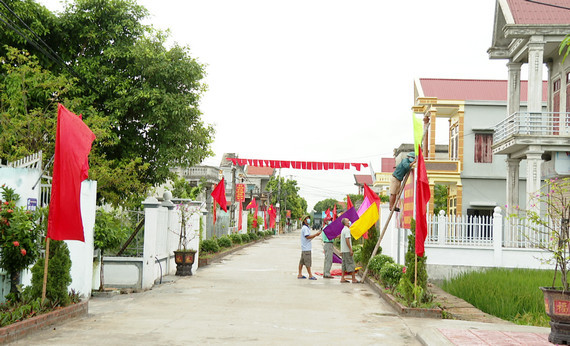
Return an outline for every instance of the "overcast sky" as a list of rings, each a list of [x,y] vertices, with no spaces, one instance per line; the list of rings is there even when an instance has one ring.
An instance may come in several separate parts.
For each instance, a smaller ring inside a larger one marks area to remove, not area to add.
[[[206,66],[208,90],[200,103],[204,122],[215,125],[216,133],[213,148],[216,156],[206,160],[204,164],[218,166],[223,152],[235,153],[242,158],[288,160],[370,162],[375,172],[381,170],[381,157],[391,157],[394,149],[402,143],[412,143],[411,108],[413,104],[413,78],[507,79],[506,60],[490,61],[486,50],[491,46],[495,0],[461,1],[453,0],[351,1],[191,0],[138,0],[152,13],[146,22],[160,29],[170,29],[172,41],[189,46],[193,57]],[[298,180],[301,196],[307,200],[310,208],[317,202],[326,198],[344,199],[347,193],[357,193],[353,174],[370,174],[370,169],[360,171],[308,171],[283,169],[280,175]],[[60,10],[59,0],[41,0],[51,10]]]

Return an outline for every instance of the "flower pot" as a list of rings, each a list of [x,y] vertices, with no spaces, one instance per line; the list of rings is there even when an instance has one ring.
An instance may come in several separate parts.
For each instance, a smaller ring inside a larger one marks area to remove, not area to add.
[[[551,329],[548,340],[552,343],[557,344],[570,344],[570,291],[563,291],[559,288],[553,287],[540,287],[544,295],[545,307],[547,315],[550,317],[551,321],[550,323]]]
[[[181,251],[174,251],[175,257],[175,261],[177,268],[175,275],[180,276],[188,276],[192,275],[192,266],[194,262],[196,251],[194,250],[188,250],[184,251],[180,250]]]

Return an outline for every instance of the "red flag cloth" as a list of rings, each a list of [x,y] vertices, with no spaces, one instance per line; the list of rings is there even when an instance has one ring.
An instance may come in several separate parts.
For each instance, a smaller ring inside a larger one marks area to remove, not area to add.
[[[270,217],[270,228],[274,228],[275,226],[276,217],[277,213],[276,208],[272,205],[270,205],[268,213]]]
[[[330,213],[330,208],[326,208],[328,209],[325,212],[326,218],[325,216],[325,221],[330,220],[328,219],[332,219],[332,217]]]
[[[354,206],[348,194],[347,196],[347,210],[353,207]]]
[[[335,203],[333,210],[332,217],[333,215],[333,221],[337,219],[336,218],[338,217],[336,206],[336,205]]]
[[[242,228],[242,215],[243,207],[241,202],[239,202],[239,211],[238,226],[238,230],[239,232]]]
[[[257,204],[255,199],[254,197],[246,207],[246,209],[250,209],[255,208],[257,209]]]
[[[54,240],[75,240],[84,241],[84,232],[81,214],[80,203],[81,182],[88,178],[88,157],[92,144],[96,137],[93,133],[84,123],[81,118],[68,110],[63,105],[58,104],[57,124],[52,186],[48,222],[47,237]]]
[[[377,207],[380,207],[381,201],[380,197],[365,183],[364,184],[364,196],[369,198],[370,201],[377,204]]]
[[[416,195],[416,241],[415,248],[416,254],[420,257],[424,256],[424,245],[427,234],[427,219],[426,221],[427,204],[431,197],[428,177],[424,159],[421,148],[418,151],[417,172]]]
[[[227,212],[227,205],[225,189],[225,184],[223,176],[222,178],[212,192],[211,195],[214,199],[220,206],[223,210]]]

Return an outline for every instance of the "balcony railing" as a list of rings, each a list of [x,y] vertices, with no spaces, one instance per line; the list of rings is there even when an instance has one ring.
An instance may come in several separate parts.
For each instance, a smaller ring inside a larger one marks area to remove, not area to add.
[[[517,135],[546,136],[570,135],[570,113],[564,112],[517,112],[509,116],[495,126],[494,130],[493,143],[496,144],[501,142],[512,136]]]

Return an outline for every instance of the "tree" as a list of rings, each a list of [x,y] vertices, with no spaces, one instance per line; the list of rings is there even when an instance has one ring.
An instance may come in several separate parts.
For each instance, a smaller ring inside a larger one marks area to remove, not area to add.
[[[332,198],[327,198],[329,199],[322,200],[316,203],[313,209],[317,212],[322,212],[327,210],[328,209],[333,210],[335,204],[339,203],[338,202],[337,200]]]
[[[434,215],[438,215],[440,210],[448,211],[447,210],[448,189],[446,185],[436,184],[434,188]]]
[[[298,192],[297,181],[295,180],[287,180],[283,177],[271,177],[267,185],[266,189],[271,192],[271,198],[270,203],[274,205],[278,203],[280,204],[280,213],[282,221],[285,217],[286,210],[291,210],[291,218],[295,219],[300,218],[306,213],[307,203],[305,199],[299,196]]]
[[[123,224],[118,214],[114,211],[108,212],[102,209],[98,209],[96,212],[96,217],[94,231],[94,244],[95,248],[100,249],[101,264],[100,279],[100,291],[104,291],[104,274],[103,257],[105,251],[118,247],[127,238],[128,230]]]
[[[29,1],[21,5],[12,1],[8,2],[16,14],[31,23],[47,23],[39,33],[43,42],[52,42],[51,47],[62,60],[57,63],[52,61],[40,50],[34,48],[33,53],[40,54],[39,62],[56,80],[57,88],[62,85],[61,81],[68,82],[67,99],[63,99],[59,90],[38,85],[38,99],[43,107],[23,107],[22,94],[18,94],[16,87],[6,89],[9,98],[17,101],[22,118],[40,117],[45,120],[29,124],[34,131],[46,133],[47,140],[36,145],[50,155],[53,151],[53,126],[56,102],[64,102],[68,108],[77,114],[83,114],[84,120],[97,136],[90,157],[90,178],[98,180],[98,200],[117,205],[137,205],[151,186],[163,183],[174,176],[170,168],[193,166],[212,154],[210,147],[214,133],[213,127],[202,122],[199,102],[207,87],[201,82],[205,74],[204,67],[190,56],[189,47],[176,45],[166,48],[167,35],[142,24],[149,12],[131,0],[75,0],[58,17]],[[5,27],[11,33],[4,33],[7,42],[21,49],[30,46],[15,36],[11,28]],[[9,118],[1,118],[7,127],[17,128],[18,124]],[[5,156],[21,158],[21,152],[9,149]],[[23,134],[12,131],[11,135],[16,134],[16,141],[22,141]],[[0,140],[9,143],[15,139],[6,140],[7,135],[2,131]],[[12,75],[15,71],[3,71],[1,78]],[[32,109],[41,109],[42,113],[35,114]],[[41,71],[36,71],[32,75],[38,75]],[[46,154],[46,161],[52,156]],[[35,9],[28,14],[30,8]]]

